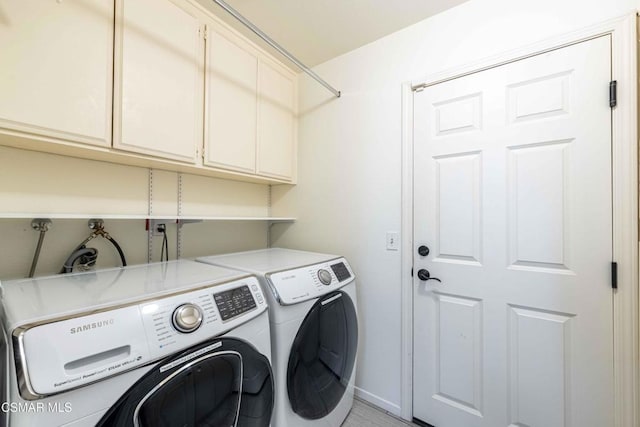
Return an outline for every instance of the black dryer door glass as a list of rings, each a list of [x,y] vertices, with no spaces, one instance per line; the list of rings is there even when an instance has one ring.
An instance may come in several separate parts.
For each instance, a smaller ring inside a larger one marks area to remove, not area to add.
[[[346,390],[353,372],[356,355],[358,335],[357,319],[354,305],[350,297],[345,292],[335,292],[325,296],[314,304],[302,323],[293,343],[288,363],[287,380],[288,395],[293,411],[303,418],[310,419],[318,419],[327,415],[338,405]]]
[[[268,359],[247,343],[234,338],[223,338],[208,341],[165,359],[134,384],[102,418],[98,426],[116,426],[129,427],[135,425],[134,419],[141,427],[228,427],[232,426],[247,427],[269,427],[274,401],[272,372]],[[197,352],[197,357],[191,357]]]

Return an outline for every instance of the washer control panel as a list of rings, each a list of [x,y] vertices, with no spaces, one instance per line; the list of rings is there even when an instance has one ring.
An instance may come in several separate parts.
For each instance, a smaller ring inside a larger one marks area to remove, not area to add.
[[[289,305],[320,297],[330,292],[341,288],[355,279],[354,274],[345,258],[339,258],[334,260],[319,264],[303,267],[297,269],[267,274],[267,279],[274,294],[276,300],[283,305]]]
[[[222,334],[254,317],[266,309],[266,304],[261,290],[255,277],[250,278],[167,298],[142,305],[141,310],[146,331],[149,338],[150,350],[153,356],[159,357],[170,354],[178,350],[214,336]]]
[[[15,329],[13,333],[17,354],[24,354],[16,375],[26,384],[26,388],[20,391],[23,398],[30,400],[58,393],[109,377],[149,363],[175,353],[212,337],[219,336],[265,312],[268,306],[254,275],[221,284],[204,286],[196,290],[165,296],[141,303],[134,303],[118,308],[66,319],[53,319],[47,323],[27,325]]]
[[[232,289],[222,292],[214,294],[214,299],[222,320],[226,321],[256,308],[256,301],[248,286],[244,286]]]

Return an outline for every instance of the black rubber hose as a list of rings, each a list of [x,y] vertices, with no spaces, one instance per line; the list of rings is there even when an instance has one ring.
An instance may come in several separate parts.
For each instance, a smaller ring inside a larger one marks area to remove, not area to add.
[[[123,267],[127,266],[127,265],[124,253],[122,249],[115,239],[114,239],[110,236],[105,236],[113,245],[115,247],[119,254],[121,261]]]
[[[162,248],[160,261],[168,261],[169,259],[168,244],[168,240],[166,231],[163,231],[163,235]]]

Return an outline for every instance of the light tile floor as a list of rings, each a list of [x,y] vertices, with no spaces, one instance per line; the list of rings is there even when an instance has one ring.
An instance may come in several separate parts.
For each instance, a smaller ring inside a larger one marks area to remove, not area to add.
[[[355,398],[353,407],[348,417],[342,425],[342,427],[398,427],[417,426],[416,424],[410,423],[390,415],[381,409],[374,407]]]

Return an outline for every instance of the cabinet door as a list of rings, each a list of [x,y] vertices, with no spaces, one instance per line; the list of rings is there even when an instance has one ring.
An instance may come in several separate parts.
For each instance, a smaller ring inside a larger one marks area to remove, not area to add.
[[[113,37],[113,0],[78,0],[65,2],[52,0],[0,0],[0,129],[108,147],[111,142],[111,120]]]
[[[255,173],[256,159],[257,85],[257,55],[249,45],[223,28],[212,25],[207,30],[207,99],[206,103],[207,107],[205,135],[205,161],[207,165],[251,173]]]
[[[258,137],[257,174],[289,180],[293,179],[296,144],[295,133],[295,76],[277,65],[262,59],[259,64],[259,86]]]
[[[204,49],[199,20],[191,13],[169,0],[118,0],[118,11],[117,16],[118,28],[116,44],[119,49],[119,70],[116,74],[116,86],[118,91],[116,100],[115,119],[114,147],[124,150],[195,163],[202,143],[202,101],[203,83],[202,76]]]

